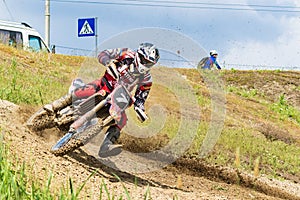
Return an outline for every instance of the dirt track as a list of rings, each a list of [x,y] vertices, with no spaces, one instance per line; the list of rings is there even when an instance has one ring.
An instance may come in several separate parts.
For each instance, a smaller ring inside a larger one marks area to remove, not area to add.
[[[170,165],[166,166],[162,169],[146,173],[121,172],[105,165],[93,156],[91,150],[91,145],[76,151],[67,156],[61,157],[55,157],[48,150],[61,133],[54,129],[41,133],[32,133],[25,127],[25,122],[36,108],[19,107],[6,101],[0,101],[0,122],[3,129],[4,140],[11,148],[12,152],[16,154],[20,161],[26,161],[27,165],[32,167],[31,174],[45,185],[51,170],[54,177],[51,185],[52,189],[63,186],[67,188],[68,178],[71,177],[77,189],[96,169],[96,172],[87,182],[81,195],[90,199],[99,199],[99,188],[101,183],[105,183],[109,189],[109,191],[118,197],[122,196],[126,199],[126,194],[122,184],[127,188],[132,199],[144,199],[147,192],[148,186],[150,189],[150,195],[152,199],[172,199],[177,196],[180,199],[272,199],[300,199],[300,185],[289,182],[280,182],[262,177],[256,178],[235,170],[213,166],[208,166],[196,159],[186,158],[180,158]],[[113,174],[117,175],[122,181],[121,183]],[[129,165],[133,163],[122,163],[122,165]],[[130,152],[123,156],[131,156]]]

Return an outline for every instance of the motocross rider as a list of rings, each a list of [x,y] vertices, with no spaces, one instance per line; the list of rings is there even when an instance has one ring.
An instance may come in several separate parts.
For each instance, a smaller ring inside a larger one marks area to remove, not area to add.
[[[137,85],[134,97],[135,97],[134,107],[145,111],[144,105],[152,85],[152,78],[150,72],[151,67],[157,63],[160,57],[158,49],[152,43],[141,43],[136,51],[126,48],[108,49],[103,51],[98,54],[98,61],[107,67],[105,72],[102,77],[76,89],[71,93],[55,101],[47,106],[45,106],[47,110],[56,111],[68,105],[72,104],[72,100],[86,98],[98,92],[99,93],[104,96],[112,92],[116,85],[117,81],[121,78],[126,82],[131,84],[137,80]],[[120,130],[126,125],[127,119],[125,112],[122,115],[120,122],[115,125],[110,126],[107,130],[104,140],[100,148],[99,153],[109,151],[120,136]]]
[[[217,61],[218,52],[215,50],[211,50],[210,53],[210,57],[208,57],[208,58],[204,64],[203,69],[212,69],[215,65],[217,69],[220,70],[221,70],[221,68],[218,62]]]

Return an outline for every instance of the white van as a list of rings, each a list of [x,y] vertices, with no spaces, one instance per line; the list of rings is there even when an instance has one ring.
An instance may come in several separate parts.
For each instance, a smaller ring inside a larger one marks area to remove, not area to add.
[[[47,46],[45,42],[38,32],[26,23],[22,23],[7,21],[0,20],[0,43],[16,47],[16,48],[39,52],[42,51],[46,52],[50,52],[50,50]]]

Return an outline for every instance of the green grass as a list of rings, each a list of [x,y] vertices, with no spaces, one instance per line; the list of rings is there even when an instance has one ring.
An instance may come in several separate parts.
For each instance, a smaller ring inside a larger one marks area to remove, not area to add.
[[[0,147],[0,199],[10,200],[21,199],[31,199],[52,200],[56,199],[65,200],[75,200],[80,199],[79,194],[82,190],[89,178],[93,176],[95,172],[93,173],[83,182],[79,188],[74,188],[71,178],[69,178],[69,188],[64,188],[62,185],[62,189],[58,192],[54,192],[50,190],[51,182],[53,177],[51,172],[48,177],[48,178],[44,184],[41,184],[32,179],[32,177],[28,176],[28,172],[30,175],[30,171],[26,169],[26,163],[20,163],[15,157],[10,155],[9,148],[5,145],[1,138]]]
[[[63,185],[59,191],[51,191],[50,188],[52,179],[53,177],[51,172],[48,177],[48,178],[44,184],[40,184],[27,175],[27,174],[31,172],[26,169],[26,163],[17,163],[19,162],[11,159],[16,159],[10,155],[8,148],[1,139],[0,148],[0,200],[32,199],[51,200],[57,199],[62,200],[79,200],[83,198],[80,195],[88,180],[97,172],[96,170],[92,173],[90,175],[78,188],[75,188],[71,176],[68,180],[68,186],[66,189]],[[117,179],[122,185],[124,191],[124,195],[118,195],[114,194],[113,190],[109,190],[107,185],[103,179],[99,187],[99,200],[122,200],[124,199],[131,200],[132,198],[129,191],[124,184],[120,178],[116,175],[114,175]],[[144,200],[152,200],[151,196],[149,186],[148,186],[144,194]]]
[[[258,136],[253,134],[253,130],[243,128],[235,129],[224,129],[211,154],[207,157],[205,159],[208,163],[226,166],[235,167],[235,163],[236,149],[239,148],[240,150],[241,167],[246,171],[251,172],[253,168],[253,164],[256,158],[260,157],[261,170],[267,174],[270,174],[274,177],[278,177],[276,173],[289,173],[295,175],[300,173],[300,168],[299,170],[300,162],[299,157],[300,151],[300,147],[295,145],[289,145],[280,141],[269,141],[263,136]],[[203,123],[199,126],[199,130],[194,142],[189,150],[189,154],[198,155],[201,146],[208,129],[208,123]]]
[[[280,118],[283,119],[290,119],[295,120],[300,126],[300,111],[294,108],[293,106],[289,105],[284,95],[281,95],[279,98],[279,100],[271,105],[270,108],[274,111],[280,114]]]
[[[226,124],[229,120],[227,117],[222,133],[210,155],[206,159],[207,163],[234,167],[235,156],[237,148],[239,149],[241,168],[248,171],[253,170],[253,162],[258,158],[260,159],[261,169],[264,172],[275,177],[281,172],[289,173],[293,175],[300,175],[300,163],[299,159],[300,151],[299,146],[294,144],[288,145],[280,141],[270,141],[257,133],[257,131],[240,121],[239,116],[235,116],[235,124],[237,121],[239,126],[231,127]],[[67,90],[71,80],[74,76],[75,69],[65,65],[62,60],[54,59],[50,61],[46,58],[41,56],[34,66],[28,66],[24,67],[24,63],[18,58],[12,58],[11,60],[0,62],[0,99],[7,100],[17,104],[41,105],[47,103],[64,95]],[[51,173],[44,184],[37,183],[25,174],[26,163],[13,163],[9,159],[8,152],[3,142],[0,146],[1,172],[0,199],[78,199],[83,187],[85,183],[80,188],[74,188],[71,177],[67,182],[69,186],[54,194],[50,192],[50,188],[52,177]],[[258,117],[267,120],[271,119],[266,116],[277,114],[282,120],[291,119],[300,124],[300,115],[299,111],[289,105],[283,94],[278,101],[270,105],[261,104],[267,108],[262,113],[250,110],[246,114],[257,119]],[[199,152],[209,126],[209,119],[205,119],[201,118],[196,136],[189,147],[188,154],[197,155]],[[255,89],[246,90],[234,85],[227,87],[227,91],[237,94],[237,98],[241,97],[254,99],[261,103],[264,97]],[[179,128],[182,119],[175,115],[171,115],[166,121],[166,126],[161,130],[171,138],[176,138]],[[100,199],[105,199],[107,196],[110,199],[130,199],[130,192],[123,186],[125,196],[118,196],[113,193],[103,181],[99,187]],[[195,86],[198,104],[206,113],[210,112],[210,106],[211,102],[210,97],[205,96],[204,88],[200,86]],[[150,191],[148,187],[145,193],[145,199],[151,199]],[[229,73],[234,74],[238,73],[237,69],[224,72],[224,76]],[[189,134],[183,135],[177,139],[188,140],[192,138],[186,138]],[[191,121],[194,126],[196,122]],[[242,101],[237,101],[232,104]]]
[[[66,79],[68,78],[57,74],[59,72],[53,72],[45,73],[41,71],[34,74],[32,70],[26,70],[21,68],[17,61],[13,59],[11,63],[7,65],[5,64],[0,65],[1,82],[0,83],[0,99],[7,100],[17,104],[23,104],[40,105],[48,102],[54,99],[63,94],[63,91],[66,91],[65,85],[60,82],[61,79]]]
[[[74,78],[65,65],[59,62],[53,61],[49,62],[45,55],[40,55],[36,62],[38,66],[34,67],[34,63],[30,66],[24,67],[24,61],[14,57],[6,62],[0,62],[0,99],[9,101],[18,104],[41,105],[56,99],[65,93],[69,87],[70,81]],[[73,200],[82,199],[80,195],[87,181],[94,174],[93,172],[79,188],[75,188],[71,177],[65,182],[68,182],[68,187],[61,186],[60,191],[50,191],[51,182],[53,178],[51,171],[48,178],[44,184],[40,184],[26,174],[31,171],[25,168],[29,163],[19,163],[12,159],[17,159],[10,155],[8,149],[2,141],[0,147],[0,199],[10,200],[21,199],[38,199],[49,200],[47,199]],[[123,187],[125,196],[114,194],[113,190],[110,191],[104,181],[99,185],[99,199],[121,200],[125,199],[129,200],[132,199],[128,190],[122,182],[120,178],[118,178]],[[151,196],[149,187],[147,187],[144,196],[145,200],[152,199]],[[51,68],[47,68],[50,63]],[[34,54],[32,59],[36,58]]]
[[[233,86],[229,86],[228,88],[227,86],[227,91],[230,92],[234,93],[240,96],[247,98],[253,98],[258,96],[259,95],[257,89],[251,89],[247,90],[247,89],[240,88]]]
[[[239,149],[241,168],[249,172],[253,170],[255,160],[259,158],[261,171],[274,177],[278,178],[278,174],[287,173],[298,176],[300,175],[300,162],[299,158],[300,152],[300,147],[296,144],[287,144],[281,141],[271,141],[265,138],[263,134],[258,133],[254,125],[260,121],[264,122],[269,121],[283,128],[288,121],[288,119],[293,120],[299,123],[300,114],[298,110],[289,105],[283,95],[277,102],[271,103],[259,89],[247,89],[240,86],[240,82],[245,80],[240,80],[240,76],[234,74],[241,73],[237,70],[225,71],[223,75],[235,80],[238,84],[233,84],[226,86],[226,90],[229,94],[231,103],[239,112],[235,113],[229,113],[226,118],[224,127],[215,147],[211,153],[206,159],[207,163],[226,166],[235,167],[236,150]],[[198,132],[188,152],[190,155],[197,155],[202,145],[210,124],[209,117],[206,116],[206,120],[202,119],[199,126]],[[210,97],[203,96],[201,92],[203,89],[200,84],[195,87],[198,97],[198,103],[200,107],[205,109],[203,114],[210,114],[210,110],[206,109],[210,107]],[[244,76],[250,76],[254,73],[260,73],[272,76],[273,73],[279,73],[279,71],[267,71],[259,70],[250,72]],[[249,116],[248,122],[239,116],[242,114]],[[255,100],[252,108],[252,101],[247,101],[247,99]],[[234,125],[234,128],[228,127],[228,124]],[[249,122],[253,123],[253,127],[249,126]],[[230,95],[231,92],[238,96]],[[245,107],[245,111],[241,110]]]
[[[253,162],[257,157],[261,157],[261,163],[266,173],[268,169],[266,166],[270,166],[273,172],[285,172],[293,174],[300,174],[300,170],[298,166],[300,166],[300,161],[297,155],[299,155],[300,151],[300,147],[295,145],[288,145],[283,142],[279,141],[272,142],[268,140],[262,136],[258,137],[253,135],[251,130],[241,128],[239,129],[229,130],[231,129],[224,130],[216,146],[215,150],[216,152],[208,159],[212,159],[219,164],[226,165],[233,165],[236,148],[240,148],[240,153],[242,166],[246,169],[250,171],[253,167]],[[219,159],[214,159],[214,156],[215,155],[223,158]]]
[[[0,167],[0,178],[1,182],[0,187],[0,199],[12,200],[19,199],[55,199],[54,196],[50,193],[49,189],[52,177],[50,175],[44,187],[38,184],[30,181],[25,172],[26,164],[24,163],[16,163],[9,159],[10,155],[8,149],[1,140],[0,149],[0,160],[1,158]]]

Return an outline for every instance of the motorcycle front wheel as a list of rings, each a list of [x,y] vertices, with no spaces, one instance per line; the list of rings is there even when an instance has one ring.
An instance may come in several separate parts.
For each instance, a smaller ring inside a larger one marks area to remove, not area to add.
[[[69,132],[64,135],[51,149],[50,152],[52,153],[56,156],[63,156],[73,151],[86,144],[93,138],[102,131],[103,127],[102,125],[98,124],[97,124],[88,128],[82,132],[76,133]]]

